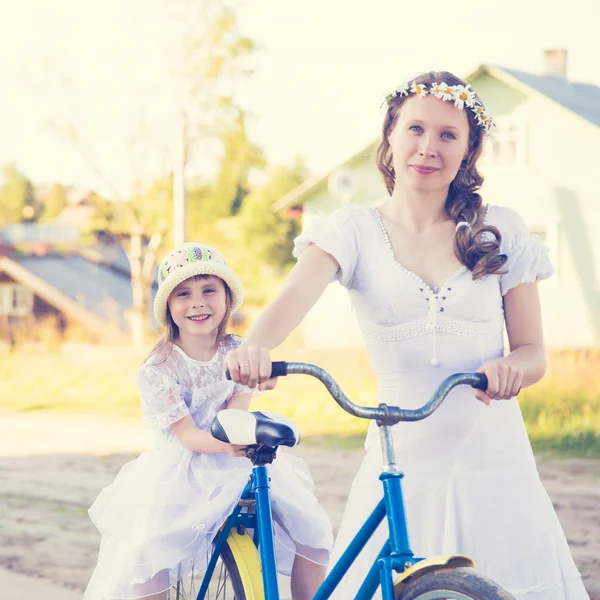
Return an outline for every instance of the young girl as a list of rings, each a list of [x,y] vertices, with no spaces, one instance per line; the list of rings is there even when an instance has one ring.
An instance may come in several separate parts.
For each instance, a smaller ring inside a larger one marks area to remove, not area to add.
[[[348,289],[379,383],[378,402],[412,408],[423,405],[446,376],[458,372],[485,372],[489,382],[486,392],[476,391],[477,403],[468,387],[455,388],[438,411],[425,421],[399,424],[393,428],[398,465],[405,474],[404,487],[410,540],[416,557],[461,553],[473,556],[479,570],[521,600],[584,600],[588,598],[552,505],[540,481],[516,396],[543,376],[546,366],[537,283],[554,272],[541,239],[528,233],[525,223],[514,211],[498,206],[484,207],[478,191],[484,181],[476,167],[491,121],[476,93],[455,75],[446,72],[425,74],[397,88],[386,99],[387,107],[376,161],[391,197],[379,207],[348,206],[308,228],[296,241],[295,254],[299,259],[277,299],[260,317],[240,347],[228,355],[227,362],[235,380],[251,387],[265,380],[271,368],[267,350],[277,346],[294,329],[334,278]],[[373,422],[366,437],[366,456],[353,485],[331,562],[340,555],[382,494],[376,480],[382,465],[377,429]],[[352,598],[388,533],[384,523],[337,591],[336,598]],[[506,356],[502,345],[505,324],[510,347]]]
[[[154,305],[155,317],[166,330],[163,340],[157,345],[139,371],[138,380],[144,418],[156,431],[154,447],[123,467],[113,484],[102,490],[89,512],[92,519],[103,536],[97,565],[84,596],[84,600],[100,600],[142,598],[164,599],[167,589],[194,573],[201,573],[206,567],[214,537],[236,504],[253,468],[242,448],[216,440],[210,433],[210,425],[217,412],[225,408],[248,409],[252,394],[250,390],[225,378],[224,358],[227,351],[237,347],[241,341],[225,332],[229,316],[240,307],[243,297],[243,285],[219,253],[205,245],[188,243],[169,253],[159,268],[159,286]],[[310,600],[323,578],[333,539],[330,523],[324,511],[283,454],[269,465],[279,572],[291,576],[292,597],[296,600]]]

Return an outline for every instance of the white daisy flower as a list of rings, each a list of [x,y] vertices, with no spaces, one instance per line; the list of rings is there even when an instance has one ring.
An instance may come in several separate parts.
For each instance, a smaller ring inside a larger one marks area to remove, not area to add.
[[[430,93],[436,97],[440,99],[442,99],[443,94],[442,90],[447,87],[445,83],[437,83],[433,82],[431,86]]]
[[[438,97],[444,101],[454,100],[454,90],[453,86],[448,85],[444,83],[440,83],[440,94]]]
[[[404,83],[396,88],[395,91],[397,95],[403,96],[407,96],[410,92],[410,84],[408,83]]]
[[[480,124],[487,130],[491,126],[492,122],[489,116],[488,116],[484,113],[480,116],[479,120]]]
[[[424,84],[418,84],[415,82],[413,82],[411,88],[411,92],[422,98],[426,95],[427,95],[428,91]]]
[[[484,111],[484,107],[480,105],[476,105],[470,110],[472,110],[479,124],[481,124],[482,123],[481,118],[485,113]]]
[[[454,102],[456,107],[462,110],[465,105],[470,108],[474,106],[476,98],[475,93],[471,88],[470,90],[470,85],[465,86],[459,85],[454,86]]]

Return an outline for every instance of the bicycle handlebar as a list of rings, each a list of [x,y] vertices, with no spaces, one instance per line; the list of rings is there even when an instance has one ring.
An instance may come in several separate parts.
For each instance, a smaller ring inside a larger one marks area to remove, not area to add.
[[[443,380],[428,402],[420,408],[413,410],[382,404],[375,408],[358,405],[349,400],[331,375],[319,367],[313,364],[296,362],[272,362],[272,377],[302,374],[309,375],[318,379],[322,382],[338,405],[351,415],[360,418],[376,420],[378,425],[393,425],[401,421],[409,422],[421,420],[430,416],[441,404],[454,387],[465,384],[481,390],[487,389],[488,384],[487,377],[481,373],[458,373],[450,376]]]

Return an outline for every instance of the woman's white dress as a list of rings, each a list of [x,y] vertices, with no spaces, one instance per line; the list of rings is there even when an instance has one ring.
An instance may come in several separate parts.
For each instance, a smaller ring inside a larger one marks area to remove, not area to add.
[[[411,545],[416,557],[460,553],[473,557],[480,572],[492,579],[521,600],[583,600],[588,598],[550,500],[540,480],[517,399],[495,401],[488,407],[475,399],[469,386],[455,388],[437,412],[425,421],[397,424],[393,429],[398,468],[405,474],[403,485]],[[488,206],[485,223],[496,226],[502,234],[502,251],[509,256],[503,273],[475,281],[465,267],[437,289],[432,289],[418,276],[397,263],[377,208],[350,205],[316,222],[295,240],[295,256],[312,242],[336,258],[340,266],[337,278],[348,290],[379,384],[377,401],[410,409],[422,406],[445,377],[456,372],[474,372],[487,360],[505,354],[503,296],[518,284],[547,278],[554,272],[541,238],[530,234],[519,215],[506,207]],[[378,429],[372,423],[366,438],[366,457],[354,481],[331,561],[337,559],[381,497],[381,485],[377,478],[382,466]],[[337,591],[336,598],[352,598],[387,536],[387,526],[384,522]]]
[[[103,536],[97,564],[84,596],[84,600],[105,600],[139,598],[165,590],[193,573],[197,574],[205,570],[214,537],[236,504],[251,472],[252,464],[248,459],[224,454],[200,454],[187,450],[172,432],[169,426],[190,414],[199,428],[208,431],[216,414],[232,396],[250,390],[225,379],[224,355],[240,343],[239,337],[227,336],[212,360],[204,362],[191,359],[175,344],[152,355],[139,371],[138,381],[145,420],[156,430],[154,447],[123,467],[113,484],[102,490],[88,513]],[[273,464],[267,467],[271,480],[271,500],[276,522],[274,529],[279,573],[288,576],[296,553],[316,562],[327,564],[333,540],[329,519],[309,488],[312,482],[303,463],[281,451]]]

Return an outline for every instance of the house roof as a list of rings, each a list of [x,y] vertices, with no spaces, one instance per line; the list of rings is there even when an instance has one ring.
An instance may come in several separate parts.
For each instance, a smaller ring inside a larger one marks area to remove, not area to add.
[[[566,79],[555,76],[543,76],[498,66],[481,65],[465,79],[470,82],[486,71],[504,81],[510,85],[516,83],[536,92],[555,102],[578,115],[594,125],[600,126],[600,87],[592,84],[572,82]],[[273,205],[273,210],[277,211],[287,207],[302,204],[308,197],[326,186],[329,173],[324,175],[314,176],[292,190]],[[377,140],[335,168],[352,167],[354,163],[372,153],[377,145]]]
[[[106,266],[94,263],[76,255],[46,255],[44,256],[16,256],[0,258],[0,270],[6,271],[10,276],[28,286],[39,296],[65,313],[95,329],[113,326],[121,332],[125,332],[130,328],[125,313],[132,305],[132,290],[129,278]],[[151,295],[156,294],[153,287]],[[153,297],[149,299],[152,306]]]
[[[528,73],[495,65],[489,69],[493,74],[495,70],[502,71],[532,89],[552,100],[596,125],[600,127],[600,87],[587,83],[573,82],[561,77]]]
[[[327,179],[329,174],[311,177],[285,195],[272,206],[273,210],[277,211],[287,207],[302,204],[306,196],[314,193],[319,189],[327,186]],[[378,143],[378,139],[349,158],[336,168],[351,168],[367,156],[372,155]]]
[[[103,265],[129,277],[131,276],[131,265],[127,254],[121,245],[114,243],[111,244],[101,243],[87,246],[82,246],[77,249],[77,253],[85,259],[93,263]],[[153,270],[153,286],[158,288],[158,268],[156,265]]]

